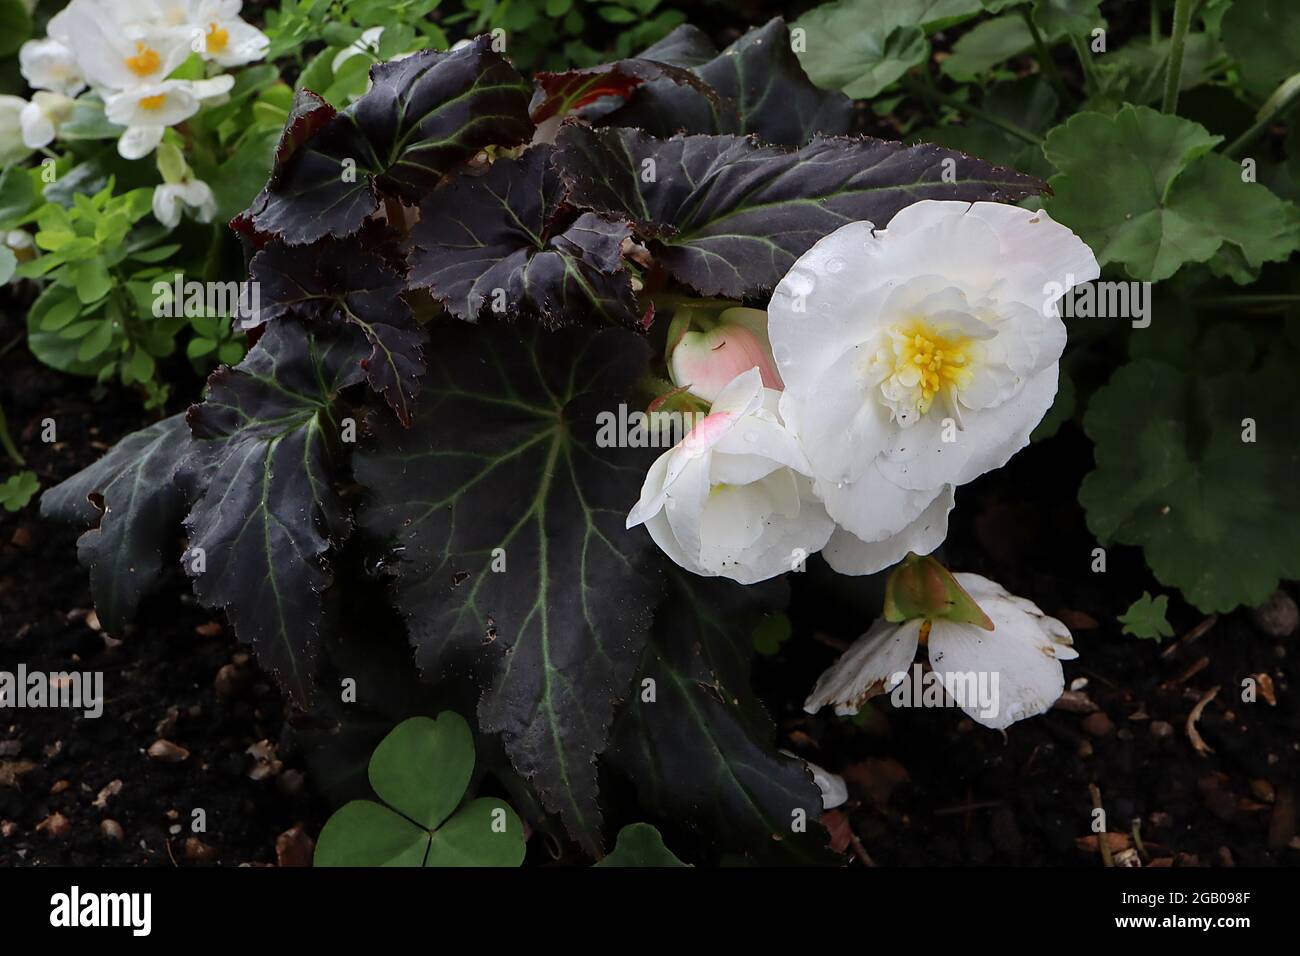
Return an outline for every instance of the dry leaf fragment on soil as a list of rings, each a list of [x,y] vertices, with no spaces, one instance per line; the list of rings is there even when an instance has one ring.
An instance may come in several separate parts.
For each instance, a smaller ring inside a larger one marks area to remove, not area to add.
[[[30,761],[20,760],[18,761],[0,761],[0,786],[18,789],[20,780],[23,776],[36,768],[36,764]]]
[[[1215,752],[1204,740],[1197,729],[1196,724],[1208,703],[1214,699],[1221,688],[1216,685],[1199,699],[1187,718],[1186,731],[1194,749],[1203,757]]]

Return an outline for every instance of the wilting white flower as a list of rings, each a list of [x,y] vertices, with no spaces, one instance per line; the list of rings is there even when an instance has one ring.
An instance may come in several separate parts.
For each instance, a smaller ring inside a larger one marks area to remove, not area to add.
[[[74,97],[85,88],[86,82],[73,51],[58,40],[46,38],[30,40],[24,43],[19,51],[20,70],[24,78],[33,89],[50,91]]]
[[[639,500],[627,518],[628,529],[644,523],[655,542],[675,563],[699,575],[727,577],[747,585],[791,570],[826,543],[834,525],[813,495],[806,475],[807,461],[776,412],[778,393],[763,387],[760,372],[754,368],[735,378],[719,395],[710,412],[684,439],[658,459],[649,470]]]
[[[690,329],[683,332],[671,349],[669,367],[673,382],[705,401],[712,402],[736,376],[755,367],[759,368],[765,388],[782,389],[781,378],[773,360],[767,334],[767,315],[762,310],[736,307],[724,310],[717,317],[717,324],[705,331]]]
[[[23,109],[20,118],[24,143],[33,149],[42,148],[54,140],[59,126],[70,117],[75,106],[75,100],[62,94],[45,91],[38,91]]]
[[[9,95],[0,95],[0,166],[6,166],[19,162],[31,153],[31,149],[24,141],[21,119],[22,113],[28,104],[20,97]]]
[[[193,210],[195,218],[200,222],[210,222],[216,212],[216,200],[210,187],[204,181],[188,177],[180,182],[159,184],[154,191],[152,201],[153,214],[158,221],[169,228],[173,228],[179,224],[183,208],[187,207]]]
[[[1061,661],[1077,658],[1068,628],[1024,598],[1011,595],[999,585],[977,574],[957,573],[952,576],[993,624],[992,631],[970,622],[933,617],[913,618],[896,624],[880,618],[819,680],[804,705],[809,714],[831,704],[839,715],[855,714],[869,698],[891,691],[906,678],[920,643],[926,643],[931,668],[947,688],[968,687],[981,675],[997,677],[987,685],[997,688],[992,708],[968,697],[956,701],[970,718],[992,729],[1003,729],[1017,721],[1045,712],[1060,696],[1065,686]]]
[[[1067,337],[1055,304],[1045,292],[1055,282],[1055,299],[1074,284],[1095,279],[1100,273],[1093,253],[1078,237],[1043,213],[1001,204],[926,200],[903,208],[883,231],[866,222],[848,224],[824,238],[798,260],[776,289],[769,306],[769,337],[785,388],[779,412],[806,452],[819,495],[841,529],[824,554],[833,567],[847,573],[872,573],[899,559],[908,550],[926,553],[943,540],[954,487],[1002,465],[1028,441],[1029,434],[1051,405],[1057,386],[1057,363]]]

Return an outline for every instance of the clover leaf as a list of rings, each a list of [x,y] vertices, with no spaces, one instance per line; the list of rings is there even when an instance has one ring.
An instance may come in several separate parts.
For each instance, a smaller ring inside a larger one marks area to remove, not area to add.
[[[673,868],[690,866],[677,858],[667,847],[657,829],[649,823],[635,823],[623,827],[617,836],[614,850],[594,865],[598,867],[652,867]]]
[[[40,482],[34,471],[24,470],[12,475],[0,484],[0,504],[7,512],[15,512],[25,507],[40,488]]]
[[[1153,599],[1149,592],[1144,591],[1140,598],[1134,601],[1125,613],[1119,616],[1118,621],[1123,625],[1122,632],[1143,639],[1153,639],[1159,641],[1174,634],[1174,630],[1167,620],[1168,596],[1163,594]]]
[[[1294,476],[1300,464],[1300,432],[1293,412],[1297,399],[1292,358],[1276,353],[1257,369],[1235,367],[1216,373],[1191,360],[1185,368],[1146,358],[1127,363],[1093,396],[1082,424],[1094,442],[1097,468],[1084,479],[1079,495],[1090,529],[1104,545],[1113,542],[1143,546],[1148,566],[1163,585],[1179,588],[1189,602],[1206,612],[1226,612],[1241,604],[1257,606],[1276,589],[1279,579],[1300,577],[1300,516],[1292,504]]]
[[[354,799],[333,814],[322,829],[315,852],[317,866],[518,866],[524,858],[525,844],[521,820],[507,804],[494,798],[478,798],[460,806],[470,780],[475,760],[473,737],[467,722],[450,710],[433,719],[424,716],[409,718],[394,728],[374,750],[367,769],[371,786],[384,803]]]
[[[1261,184],[1244,181],[1239,167],[1224,156],[1208,152],[1220,139],[1196,123],[1139,106],[1127,106],[1112,116],[1094,112],[1080,113],[1048,135],[1043,151],[1060,172],[1048,181],[1056,195],[1046,203],[1050,213],[1076,230],[1096,253],[1100,263],[1121,262],[1132,278],[1153,281],[1170,277],[1185,263],[1210,261],[1224,247],[1240,254],[1241,264],[1230,271],[1237,278],[1269,261],[1284,259],[1300,245],[1300,209],[1278,198]],[[1098,168],[1117,170],[1117,175],[1099,177]]]

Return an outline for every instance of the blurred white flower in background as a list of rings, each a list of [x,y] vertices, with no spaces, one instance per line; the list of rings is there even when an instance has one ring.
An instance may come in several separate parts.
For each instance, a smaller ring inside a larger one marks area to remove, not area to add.
[[[187,207],[193,211],[196,219],[204,223],[211,221],[216,212],[216,200],[210,187],[202,180],[187,178],[179,182],[159,184],[155,189],[152,200],[153,214],[158,221],[169,228],[173,228],[179,224],[183,209]]]
[[[19,53],[20,70],[24,78],[33,89],[51,91],[73,97],[86,88],[86,81],[73,51],[58,40],[48,39],[29,40],[21,46]]]
[[[59,126],[70,117],[75,106],[75,100],[62,94],[39,90],[21,112],[20,119],[24,143],[33,149],[38,149],[46,146],[55,139]]]
[[[21,116],[28,103],[20,97],[9,95],[0,95],[0,165],[9,165],[19,162],[31,153],[31,149],[24,141]]]

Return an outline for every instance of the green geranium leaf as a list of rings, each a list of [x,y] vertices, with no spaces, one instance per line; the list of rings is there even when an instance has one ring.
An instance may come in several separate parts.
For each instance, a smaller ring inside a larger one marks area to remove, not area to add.
[[[1045,36],[1054,37],[1070,35],[1083,37],[1103,23],[1098,8],[1101,0],[1033,0],[1032,16],[1036,24]]]
[[[649,823],[635,823],[623,827],[617,836],[614,850],[594,865],[600,867],[644,867],[672,868],[689,866],[676,857],[667,847],[657,829]]]
[[[752,634],[752,639],[755,650],[760,654],[769,655],[776,654],[780,648],[792,635],[792,625],[790,619],[784,614],[772,614],[764,617]]]
[[[1223,156],[1207,153],[1220,139],[1194,123],[1146,108],[1127,106],[1112,116],[1091,112],[1078,114],[1047,136],[1044,151],[1060,173],[1049,181],[1056,195],[1047,202],[1048,212],[1077,231],[1094,250],[1100,263],[1121,262],[1133,278],[1153,281],[1167,278],[1188,262],[1208,262],[1226,242],[1236,247],[1249,265],[1286,258],[1300,243],[1300,210],[1279,199],[1258,183],[1243,182],[1240,167]],[[1097,177],[1097,168],[1124,170],[1123,175]]]
[[[1052,171],[1040,148],[989,123],[971,117],[963,122],[919,129],[912,138],[916,141],[934,143],[1007,166],[1011,166],[1031,175],[1048,176]],[[994,84],[984,95],[980,105],[982,110],[1031,133],[1042,134],[1054,122],[1059,106],[1058,96],[1041,76],[1030,75]]]
[[[172,482],[173,473],[190,448],[190,432],[183,415],[176,415],[127,436],[91,466],[45,492],[41,505],[42,516],[90,528],[78,540],[78,559],[89,570],[97,614],[106,631],[117,634],[130,621],[141,599],[156,585],[162,572],[163,552],[184,513],[184,498]]]
[[[881,0],[839,0],[813,8],[794,24],[806,32],[806,46],[801,55],[801,62],[813,82],[827,89],[839,89],[852,98],[872,98],[895,82],[909,69],[927,60],[930,48],[918,16],[922,4]]]
[[[1125,365],[1091,398],[1083,428],[1096,444],[1096,469],[1086,477],[1079,492],[1089,527],[1102,544],[1117,543],[1143,546],[1148,566],[1163,585],[1179,588],[1189,602],[1205,612],[1225,612],[1239,605],[1258,606],[1276,589],[1279,579],[1300,577],[1300,554],[1293,545],[1300,537],[1300,514],[1291,505],[1294,477],[1300,465],[1300,432],[1294,410],[1300,400],[1290,358],[1275,354],[1254,371],[1235,367],[1215,374],[1202,370],[1199,355],[1178,366],[1144,358]]]
[[[472,733],[464,718],[449,710],[437,718],[413,717],[398,725],[376,748],[369,763],[369,777],[371,785],[380,798],[415,822],[429,829],[435,829],[446,820],[460,802],[469,783],[474,764],[474,746]]]
[[[472,325],[450,319],[433,329],[421,409],[412,428],[373,418],[374,442],[357,453],[354,475],[369,492],[359,517],[364,530],[396,543],[396,596],[425,678],[437,680],[451,668],[495,669],[478,709],[481,731],[501,734],[517,769],[535,784],[543,802],[594,856],[601,847],[595,756],[605,749],[616,702],[627,695],[659,592],[657,550],[646,535],[625,530],[626,509],[637,497],[648,463],[646,452],[602,445],[597,416],[615,413],[647,366],[648,348],[636,334],[618,329],[520,332],[497,324]]]
[[[510,806],[495,798],[478,798],[457,809],[469,783],[475,760],[473,737],[467,722],[450,710],[435,718],[411,717],[394,728],[377,746],[369,762],[369,779],[374,790],[387,805],[365,800],[351,801],[332,815],[321,831],[313,860],[317,866],[516,867],[522,863],[526,850],[522,823]]]
[[[969,82],[988,74],[994,67],[1032,48],[1034,43],[1029,27],[1019,14],[1007,14],[981,23],[960,38],[954,45],[950,55],[940,65],[941,72],[957,82]]]
[[[1143,639],[1153,639],[1159,641],[1174,634],[1174,630],[1167,620],[1168,596],[1163,594],[1153,599],[1149,592],[1143,592],[1142,596],[1132,603],[1126,612],[1118,617],[1118,621],[1123,625],[1122,632]]]
[[[1300,6],[1291,0],[1235,0],[1222,17],[1221,26],[1223,43],[1239,67],[1250,89],[1261,97],[1268,95],[1281,81],[1300,70]]]

